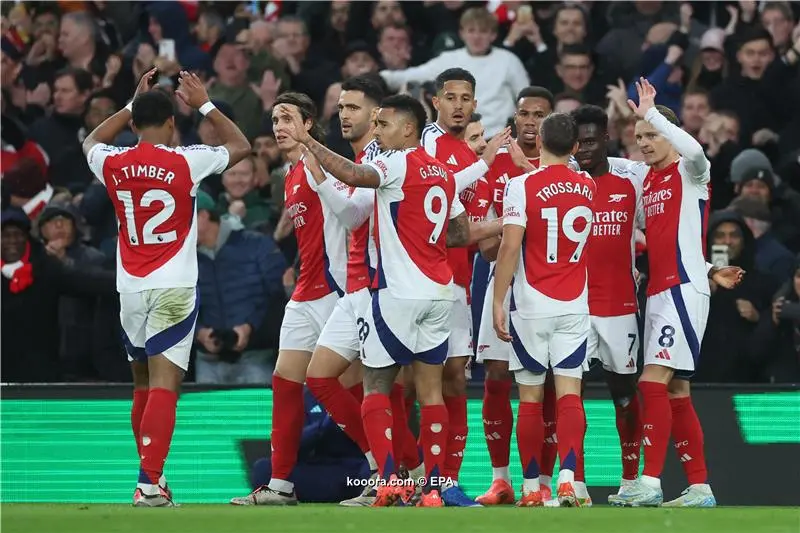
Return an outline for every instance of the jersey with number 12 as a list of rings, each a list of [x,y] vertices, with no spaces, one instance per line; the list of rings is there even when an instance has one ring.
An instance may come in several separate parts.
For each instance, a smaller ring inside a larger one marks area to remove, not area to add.
[[[516,310],[522,318],[529,319],[577,314],[589,314],[588,301],[586,247],[593,219],[593,203],[596,190],[594,181],[585,173],[573,171],[563,164],[543,167],[508,182],[504,198],[504,225],[517,225],[525,228],[522,249],[513,287],[511,309]]]
[[[446,242],[449,221],[465,211],[457,197],[455,179],[449,170],[421,147],[385,152],[368,163],[380,175],[380,184],[377,189],[374,215],[375,225],[375,236],[378,254],[377,274],[372,285],[376,289],[388,289],[392,296],[399,299],[424,300],[454,300],[453,273],[449,264]]]
[[[95,145],[87,155],[89,166],[96,177],[105,185],[118,219],[119,235],[117,246],[117,290],[121,293],[132,293],[155,289],[195,287],[198,279],[197,256],[197,230],[195,197],[200,181],[207,176],[223,172],[229,163],[229,154],[225,148],[201,145],[173,148],[141,142],[137,146],[123,148],[102,144]]]

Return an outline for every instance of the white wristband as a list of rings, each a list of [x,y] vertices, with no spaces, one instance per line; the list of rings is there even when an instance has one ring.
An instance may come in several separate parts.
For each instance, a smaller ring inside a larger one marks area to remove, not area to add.
[[[210,101],[204,104],[199,108],[199,112],[204,116],[205,116],[210,112],[215,109],[216,109],[216,106]]]
[[[132,104],[133,102],[131,101],[123,108],[132,113]]]

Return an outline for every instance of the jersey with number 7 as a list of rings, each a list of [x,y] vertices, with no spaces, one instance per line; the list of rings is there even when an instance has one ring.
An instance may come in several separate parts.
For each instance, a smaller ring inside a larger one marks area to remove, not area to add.
[[[86,156],[93,174],[105,185],[118,219],[119,233],[117,248],[117,290],[121,293],[132,293],[155,289],[196,287],[198,277],[196,248],[197,232],[195,197],[200,181],[207,176],[223,172],[229,163],[229,154],[225,148],[202,145],[173,148],[141,142],[135,147],[123,148],[102,144],[95,145]]]
[[[591,232],[593,217],[593,200],[596,190],[594,181],[585,173],[573,171],[563,164],[544,167],[508,182],[504,197],[504,225],[517,225],[525,227],[520,260],[514,280],[512,306],[522,318],[528,319],[588,313],[588,300],[586,254],[586,244]]]
[[[392,296],[399,299],[424,300],[454,300],[453,273],[448,262],[446,239],[449,221],[465,211],[457,197],[455,180],[451,171],[419,147],[409,149],[383,152],[368,164],[378,171],[381,182],[377,190],[374,212],[374,229],[378,254],[377,273],[372,284],[375,289],[388,289]]]

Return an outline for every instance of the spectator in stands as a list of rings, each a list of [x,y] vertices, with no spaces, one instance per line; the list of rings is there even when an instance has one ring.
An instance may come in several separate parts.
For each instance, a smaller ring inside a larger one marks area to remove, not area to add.
[[[253,152],[266,163],[269,171],[271,172],[284,166],[283,156],[277,146],[274,134],[271,129],[262,129],[253,141]]]
[[[582,105],[581,100],[571,92],[566,92],[564,93],[560,93],[554,97],[554,112],[565,113],[570,113]]]
[[[98,39],[96,22],[88,12],[76,11],[62,15],[58,40],[58,48],[68,67],[88,71],[98,80],[102,79],[105,73],[106,57],[97,46]]]
[[[75,207],[70,203],[51,202],[44,210],[37,221],[38,232],[48,254],[65,265],[83,271],[102,268],[107,263],[107,259],[101,252],[82,243],[81,238],[80,216]],[[91,355],[93,350],[93,341],[94,335],[93,324],[97,301],[94,299],[63,296],[59,303],[60,348],[59,353],[64,377],[69,380],[85,380],[93,374]]]
[[[699,381],[743,383],[750,382],[755,378],[749,340],[758,325],[761,314],[769,314],[770,298],[775,287],[768,278],[760,273],[755,267],[756,248],[752,234],[742,218],[732,211],[722,211],[714,214],[709,221],[707,236],[708,240],[707,254],[714,260],[713,245],[725,247],[726,263],[743,268],[747,273],[741,284],[731,290],[720,290],[712,281],[709,317],[702,343],[701,355],[694,378]]]
[[[33,41],[25,61],[26,65],[34,71],[37,82],[52,83],[60,62],[62,62],[58,52],[58,40],[60,32],[60,23],[56,6],[45,4],[36,10],[33,22]]]
[[[270,207],[260,196],[256,188],[256,165],[255,156],[249,156],[225,171],[222,176],[222,183],[225,191],[220,195],[216,204],[216,212],[237,216],[246,228],[253,229],[263,225],[270,219]]]
[[[43,175],[47,173],[48,161],[46,153],[39,145],[29,138],[26,126],[17,119],[4,111],[2,115],[0,126],[0,134],[2,138],[2,150],[0,160],[0,177],[23,159],[29,159],[36,163]],[[5,201],[6,191],[3,191]]]
[[[698,140],[704,147],[711,164],[711,184],[713,193],[711,197],[711,209],[716,210],[726,208],[736,195],[734,185],[729,178],[729,169],[734,158],[740,153],[741,149],[738,139],[740,131],[738,117],[733,113],[728,111],[710,112],[704,122],[698,136]]]
[[[514,100],[519,91],[529,85],[528,75],[519,59],[509,51],[501,48],[492,48],[492,42],[497,38],[497,20],[484,8],[470,8],[462,15],[460,23],[460,36],[466,47],[446,52],[422,65],[402,70],[384,70],[380,73],[391,90],[399,90],[403,84],[411,82],[423,82],[434,79],[440,72],[456,64],[472,73],[478,80],[475,97],[480,104],[487,135],[491,137],[505,128],[508,118],[514,114]]]
[[[765,2],[761,11],[761,24],[771,34],[773,44],[778,54],[785,54],[792,46],[792,34],[795,24],[795,19],[791,7],[788,2],[778,1]]]
[[[24,158],[17,162],[9,171],[4,174],[2,186],[3,194],[7,199],[6,203],[10,206],[21,208],[32,221],[39,216],[53,196],[55,191],[49,183],[40,165],[32,159]]]
[[[64,295],[93,298],[103,295],[114,295],[116,290],[114,273],[109,271],[84,271],[69,267],[46,253],[43,246],[30,238],[31,223],[26,214],[19,208],[12,207],[2,211],[0,250],[2,257],[2,343],[3,363],[0,378],[2,382],[51,382],[61,380],[61,367],[59,363],[59,300]]]
[[[777,180],[770,162],[763,153],[755,149],[749,149],[742,152],[733,159],[730,169],[731,181],[735,187],[736,194],[740,196],[750,196],[760,200],[769,207],[772,219],[772,230],[776,238],[785,246],[795,254],[800,248],[800,226],[797,222],[800,218],[800,193],[790,188]]]
[[[222,43],[225,32],[225,23],[221,16],[214,10],[207,10],[200,13],[194,32],[200,49],[212,58],[215,57]]]
[[[771,312],[763,313],[757,330],[750,341],[754,348],[755,360],[760,369],[760,377],[762,381],[785,383],[797,383],[800,379],[800,255],[796,260],[793,276],[780,289],[773,300]]]
[[[362,74],[378,72],[378,59],[374,50],[365,41],[354,41],[347,46],[344,52],[343,59],[343,64],[341,68],[341,80]]]
[[[247,73],[249,66],[249,60],[244,50],[238,47],[233,43],[224,43],[220,47],[214,61],[214,70],[216,74],[216,79],[208,89],[209,97],[213,99],[225,102],[232,108],[238,124],[248,138],[254,137],[261,126],[263,106],[258,94],[254,90],[248,82]]]
[[[289,75],[283,62],[271,54],[270,50],[272,45],[273,26],[263,20],[254,20],[243,38],[237,38],[237,44],[244,47],[250,56],[250,66],[248,70],[248,79],[256,83],[263,83],[265,72],[270,71],[279,89],[288,90],[291,84]],[[270,108],[273,103],[269,101]],[[264,99],[259,90],[259,95]]]
[[[82,151],[81,144],[78,134],[83,126],[83,117],[87,102],[93,90],[92,76],[88,71],[71,67],[59,71],[56,75],[53,97],[53,113],[49,116],[40,118],[30,126],[29,136],[41,146],[49,156],[50,180],[54,185],[66,187],[75,193],[81,192],[91,183],[92,177]]]
[[[89,99],[84,121],[86,126],[80,130],[78,137],[81,143],[86,137],[86,136],[104,121],[118,111],[119,107],[116,103],[113,96],[109,90],[102,90],[94,93]],[[138,140],[135,134],[129,130],[125,130],[111,143],[115,146],[134,146]]]
[[[725,31],[719,28],[710,28],[704,33],[700,42],[700,54],[695,60],[689,75],[688,90],[693,92],[699,90],[710,91],[728,77],[728,63],[725,54]]]
[[[197,197],[199,289],[200,305],[196,337],[199,345],[196,366],[196,379],[198,383],[237,384],[251,383],[270,384],[273,367],[274,351],[277,346],[276,330],[279,326],[285,301],[282,279],[286,266],[285,260],[270,236],[245,230],[237,217],[220,217],[210,196],[199,190]]]
[[[684,70],[680,63],[684,50],[680,45],[674,44],[650,46],[642,55],[642,64],[640,68],[640,75],[648,79],[657,91],[656,103],[667,107],[678,113],[680,109],[681,96],[683,92],[683,84]],[[631,82],[628,89],[629,98],[635,100],[637,96],[635,83]]]
[[[171,39],[175,41],[176,60],[172,61],[167,58],[154,58],[157,60],[143,66],[146,71],[154,62],[162,72],[168,70],[171,76],[175,75],[180,68],[208,73],[212,70],[211,62],[209,56],[193,43],[189,30],[189,24],[186,11],[179,2],[165,1],[163,2],[149,2],[146,8],[149,18],[148,31],[153,51],[157,51],[159,42],[164,39]]]
[[[381,62],[384,68],[390,70],[403,70],[408,68],[412,57],[411,34],[411,29],[406,25],[399,23],[394,23],[384,26],[380,31],[377,46]]]
[[[583,45],[567,45],[562,48],[556,67],[556,73],[560,81],[556,88],[557,92],[568,92],[584,103],[599,105],[605,104],[605,92],[602,85],[593,75],[595,69],[590,49]]]
[[[755,240],[755,265],[758,270],[772,278],[776,287],[783,281],[790,277],[794,270],[795,256],[775,238],[771,231],[772,225],[769,207],[758,199],[751,196],[738,197],[730,207],[742,217],[750,229]]]
[[[697,137],[707,118],[710,110],[708,97],[708,93],[702,89],[687,90],[683,95],[680,112],[680,118],[682,123],[683,129],[695,137]]]

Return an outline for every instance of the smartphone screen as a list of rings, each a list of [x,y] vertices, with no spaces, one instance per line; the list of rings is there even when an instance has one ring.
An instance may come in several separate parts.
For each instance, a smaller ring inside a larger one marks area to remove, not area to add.
[[[159,57],[163,57],[171,61],[176,61],[175,41],[171,39],[162,39],[159,43]]]

